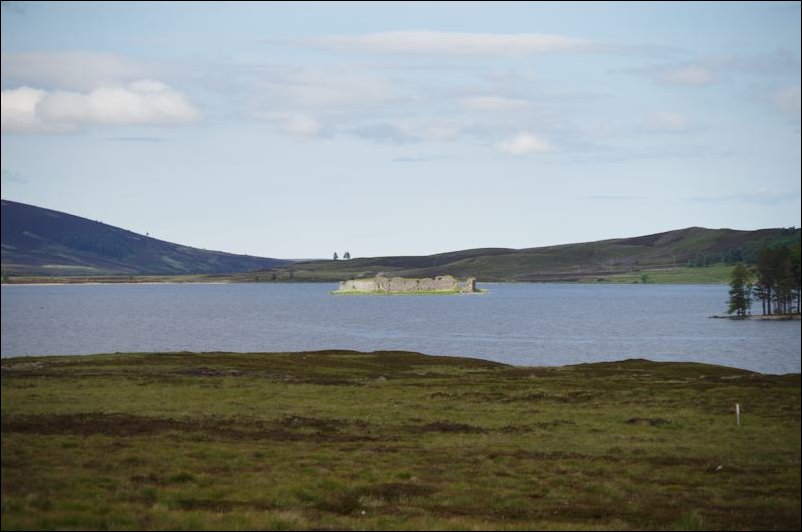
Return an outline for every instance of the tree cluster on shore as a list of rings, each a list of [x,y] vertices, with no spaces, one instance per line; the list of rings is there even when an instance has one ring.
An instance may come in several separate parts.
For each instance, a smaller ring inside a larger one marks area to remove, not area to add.
[[[728,313],[741,317],[749,315],[752,301],[760,301],[763,315],[780,315],[799,314],[802,308],[800,304],[800,293],[802,293],[802,269],[800,265],[800,244],[762,248],[759,253],[755,265],[750,268],[741,263],[735,264],[731,276]]]
[[[792,227],[777,230],[777,234],[761,239],[745,242],[736,246],[732,246],[716,251],[701,251],[687,261],[687,267],[698,268],[705,267],[719,263],[733,266],[740,262],[749,265],[753,265],[757,263],[760,253],[767,248],[777,248],[786,246],[793,247],[800,239],[799,229]]]

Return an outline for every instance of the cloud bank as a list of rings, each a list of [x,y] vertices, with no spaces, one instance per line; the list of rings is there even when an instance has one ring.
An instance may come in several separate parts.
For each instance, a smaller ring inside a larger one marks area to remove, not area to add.
[[[0,56],[2,67],[2,77],[4,86],[36,86],[49,90],[62,89],[81,92],[88,92],[100,86],[113,86],[122,85],[138,79],[149,79],[157,76],[153,67],[142,62],[122,55],[76,50],[61,51],[3,52]]]
[[[541,154],[550,152],[555,149],[549,142],[535,134],[528,132],[522,131],[515,136],[502,141],[496,144],[496,148],[501,152],[517,156],[535,154]]]
[[[774,95],[774,101],[779,110],[792,115],[799,115],[802,110],[800,85],[793,85],[777,91]]]
[[[475,96],[463,98],[460,102],[463,108],[467,110],[484,111],[515,111],[529,108],[532,105],[527,100],[510,98],[494,95],[487,95],[485,96]]]
[[[103,86],[89,92],[49,91],[26,86],[2,91],[1,103],[2,111],[2,133],[63,133],[77,130],[86,125],[167,125],[191,122],[200,118],[201,113],[182,93],[158,81],[146,79],[141,79],[122,86]]]
[[[663,73],[659,79],[659,83],[670,85],[677,85],[700,86],[712,84],[716,82],[716,77],[710,69],[702,66],[693,65],[692,65],[669,70]]]
[[[433,31],[388,31],[352,36],[335,36],[306,39],[303,44],[334,50],[400,54],[468,56],[501,56],[558,53],[595,52],[605,48],[600,44],[589,40],[558,35],[538,34],[500,34]]]
[[[694,129],[693,125],[689,117],[683,114],[671,111],[656,111],[644,120],[642,129],[647,132],[658,133],[679,133],[691,131]]]

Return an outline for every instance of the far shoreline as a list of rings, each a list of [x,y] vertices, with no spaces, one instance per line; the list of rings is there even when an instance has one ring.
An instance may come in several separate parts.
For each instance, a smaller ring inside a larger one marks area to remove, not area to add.
[[[367,274],[362,271],[342,271],[341,276],[323,275],[319,272],[302,270],[271,270],[230,273],[156,274],[107,274],[61,275],[47,272],[35,273],[4,271],[2,284],[17,285],[98,284],[213,284],[278,283],[283,284],[306,283],[338,283],[347,279],[362,278]],[[571,284],[594,285],[644,284],[665,285],[729,285],[731,269],[721,264],[704,267],[684,267],[606,271],[533,271],[525,274],[508,276],[487,274],[483,275],[470,272],[450,273],[446,271],[434,273],[438,275],[456,275],[460,277],[475,277],[479,283],[528,284]],[[407,272],[396,270],[385,271],[386,275],[405,277]]]
[[[122,282],[112,281],[89,281],[67,282],[10,282],[2,283],[2,287],[11,286],[59,286],[82,285],[169,285],[192,284],[218,285],[229,284],[247,284],[245,283],[237,283],[230,281],[138,281],[126,281]]]
[[[153,280],[149,279],[137,280],[117,280],[113,278],[103,279],[93,278],[89,279],[83,278],[66,279],[62,277],[55,278],[51,281],[41,277],[31,278],[13,279],[3,282],[0,286],[51,286],[74,285],[163,285],[196,284],[276,284],[284,285],[303,284],[336,284],[340,280],[317,280],[309,279],[268,281],[225,279],[218,280],[188,279],[184,280],[178,279]],[[636,282],[613,280],[554,279],[556,280],[527,280],[523,281],[507,280],[476,281],[482,284],[502,284],[506,285],[519,284],[530,285],[534,284],[543,285],[596,285],[601,286],[642,285],[665,286],[674,285],[697,286],[726,286],[727,282],[696,282],[679,280],[673,281],[662,281]]]
[[[713,319],[726,319],[740,321],[799,321],[802,319],[802,315],[798,314],[781,314],[763,315],[758,314],[758,315],[739,316],[723,315],[713,315],[708,318]]]

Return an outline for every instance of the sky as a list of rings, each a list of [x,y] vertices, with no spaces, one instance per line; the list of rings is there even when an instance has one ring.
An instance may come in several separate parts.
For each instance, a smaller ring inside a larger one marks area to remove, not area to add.
[[[520,248],[641,235],[694,226],[742,229],[800,226],[800,2],[601,2],[354,2],[222,2],[2,2],[2,197],[89,218],[165,240],[201,248],[281,258],[321,258],[350,251],[352,256],[417,255],[480,247]]]

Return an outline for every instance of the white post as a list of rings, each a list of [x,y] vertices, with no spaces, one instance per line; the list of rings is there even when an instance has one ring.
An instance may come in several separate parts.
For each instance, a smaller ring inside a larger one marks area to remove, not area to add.
[[[740,406],[737,402],[735,406],[736,416],[736,420],[737,426],[740,426]]]

